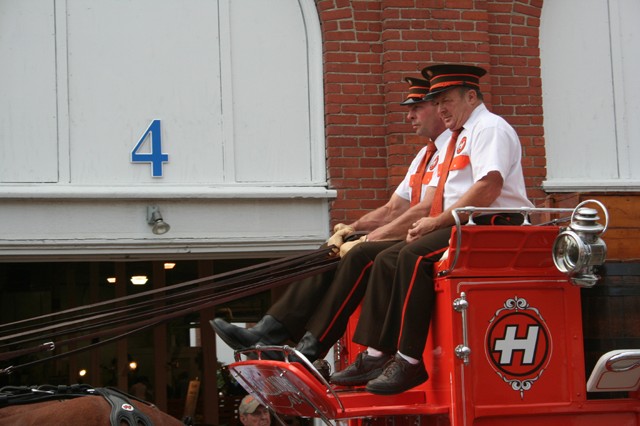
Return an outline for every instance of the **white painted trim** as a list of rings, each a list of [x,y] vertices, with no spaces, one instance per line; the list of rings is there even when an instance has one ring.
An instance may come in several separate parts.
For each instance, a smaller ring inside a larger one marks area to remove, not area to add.
[[[621,40],[620,29],[622,24],[620,21],[620,8],[616,1],[611,2],[607,2],[609,16],[608,20],[609,26],[609,43],[611,51],[611,73],[612,81],[609,82],[613,93],[613,117],[615,124],[614,133],[611,138],[616,142],[614,148],[616,152],[617,162],[617,174],[622,179],[634,175],[627,160],[629,157],[629,150],[624,129],[626,128],[625,107],[625,83],[623,62],[625,42]]]
[[[56,0],[54,3],[55,40],[56,50],[55,56],[57,109],[56,113],[57,119],[58,167],[58,182],[68,183],[71,179],[70,150],[70,130],[69,125],[70,121],[69,110],[68,53],[67,4],[67,0]]]
[[[588,181],[582,180],[580,181],[564,179],[557,179],[553,180],[548,180],[543,182],[543,189],[547,192],[635,192],[640,191],[640,181],[619,180],[603,181]]]
[[[181,241],[144,242],[120,240],[111,242],[105,241],[52,241],[42,240],[35,244],[30,244],[23,241],[17,244],[3,243],[1,258],[3,262],[20,261],[27,259],[31,262],[40,261],[81,261],[138,260],[165,260],[169,257],[176,260],[185,259],[245,258],[254,257],[284,256],[298,254],[302,251],[317,249],[325,240],[315,238],[304,239],[294,238],[284,239],[277,241],[269,238],[260,240],[210,241],[185,240]]]
[[[223,147],[223,156],[222,160],[224,173],[223,177],[223,181],[227,183],[234,183],[236,174],[235,165],[235,145],[233,95],[232,63],[230,29],[230,7],[229,0],[222,0],[218,2],[218,21],[219,35],[221,100]]]
[[[313,187],[309,186],[288,186],[284,187],[270,186],[261,187],[236,185],[204,187],[200,186],[170,186],[104,187],[63,185],[53,186],[8,186],[0,185],[0,199],[132,199],[253,199],[324,198],[328,199],[337,197],[337,191],[327,189],[322,186]]]
[[[314,0],[298,0],[305,25],[307,41],[308,55],[309,107],[310,139],[311,147],[311,180],[315,182],[326,180],[326,155],[324,125],[324,97],[322,43],[322,32],[316,4]]]

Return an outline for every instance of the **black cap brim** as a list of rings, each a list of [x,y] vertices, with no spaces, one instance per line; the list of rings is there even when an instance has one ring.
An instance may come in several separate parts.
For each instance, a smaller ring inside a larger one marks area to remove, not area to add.
[[[433,91],[428,93],[423,99],[424,101],[431,100],[432,100],[438,95],[452,89],[459,88],[463,87],[475,90],[477,92],[479,91],[478,88],[472,85],[467,85],[461,84],[459,85],[454,85],[437,89]]]
[[[407,106],[422,103],[426,101],[427,99],[424,97],[420,98],[409,98],[404,101],[400,103],[400,105]]]

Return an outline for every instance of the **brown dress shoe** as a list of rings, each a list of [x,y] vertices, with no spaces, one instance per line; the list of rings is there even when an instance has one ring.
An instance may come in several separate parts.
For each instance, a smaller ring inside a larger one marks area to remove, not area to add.
[[[401,393],[423,383],[428,380],[428,374],[422,360],[417,364],[411,364],[397,353],[394,358],[386,365],[381,375],[367,383],[365,390],[371,393],[383,395],[388,395]]]
[[[382,373],[384,365],[391,359],[391,356],[386,354],[380,357],[375,357],[368,355],[367,350],[358,354],[354,363],[350,365],[343,370],[335,373],[331,377],[331,383],[336,385],[347,386],[357,386],[366,384],[369,381],[377,377]]]

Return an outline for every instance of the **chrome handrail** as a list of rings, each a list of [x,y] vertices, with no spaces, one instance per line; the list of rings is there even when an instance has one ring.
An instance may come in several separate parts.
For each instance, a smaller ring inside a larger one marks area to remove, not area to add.
[[[475,213],[514,213],[523,215],[523,222],[521,226],[532,226],[530,219],[531,214],[554,213],[572,213],[577,209],[569,208],[538,208],[532,207],[510,208],[488,207],[477,207],[469,206],[467,207],[457,208],[451,211],[453,217],[455,222],[456,232],[456,248],[453,259],[448,269],[438,272],[438,277],[448,275],[454,269],[459,257],[462,237],[460,230],[462,226],[460,214],[469,214],[469,219],[466,225],[471,226],[476,225],[473,219]],[[585,203],[592,200],[588,200],[580,204],[581,205]]]
[[[636,368],[640,367],[640,350],[629,350],[631,351],[623,352],[613,356],[606,361],[605,367],[608,371],[615,372],[624,372],[632,370]],[[614,363],[622,361],[634,361],[633,363],[624,367],[618,367],[614,366]]]

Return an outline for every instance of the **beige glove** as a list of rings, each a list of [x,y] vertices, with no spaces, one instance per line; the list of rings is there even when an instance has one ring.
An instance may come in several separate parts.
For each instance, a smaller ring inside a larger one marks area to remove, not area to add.
[[[340,246],[340,251],[339,256],[342,258],[355,246],[363,242],[367,242],[367,235],[363,236],[357,240],[344,243]]]
[[[349,232],[354,232],[355,230],[354,228],[349,225],[347,225],[343,223],[339,223],[334,226],[333,231],[335,233],[345,228],[349,228],[352,230]]]
[[[351,233],[355,231],[353,227],[343,224],[339,224],[335,226],[343,225],[343,227],[336,231],[334,233],[327,241],[328,246],[334,245],[336,248],[340,248],[344,242],[344,238]]]

